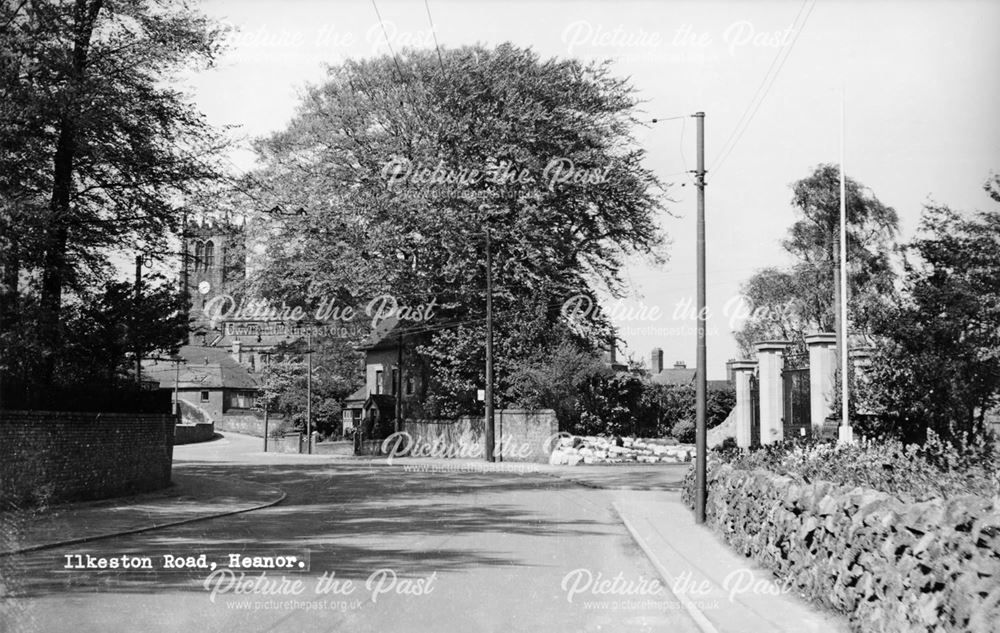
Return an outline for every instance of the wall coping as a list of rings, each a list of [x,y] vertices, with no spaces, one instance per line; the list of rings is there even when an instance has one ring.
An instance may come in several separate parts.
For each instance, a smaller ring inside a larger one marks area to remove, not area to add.
[[[792,341],[780,340],[773,340],[769,341],[763,341],[755,343],[755,348],[758,353],[765,352],[783,351],[792,345]]]
[[[809,334],[804,337],[806,342],[807,346],[811,347],[821,345],[831,345],[836,344],[837,336],[835,333],[824,332],[820,333]]]
[[[759,361],[753,360],[737,360],[730,363],[731,368],[736,371],[744,371],[756,369]]]

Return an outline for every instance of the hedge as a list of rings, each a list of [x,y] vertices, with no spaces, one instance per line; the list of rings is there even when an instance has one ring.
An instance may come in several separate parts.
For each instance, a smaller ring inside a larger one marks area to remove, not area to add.
[[[770,569],[779,579],[817,603],[846,614],[854,631],[996,633],[1000,628],[1000,507],[984,497],[971,495],[909,503],[885,492],[818,481],[809,483],[761,470],[739,470],[716,459],[709,462],[707,520],[735,549]],[[689,473],[684,493],[684,501],[693,508],[693,473]]]

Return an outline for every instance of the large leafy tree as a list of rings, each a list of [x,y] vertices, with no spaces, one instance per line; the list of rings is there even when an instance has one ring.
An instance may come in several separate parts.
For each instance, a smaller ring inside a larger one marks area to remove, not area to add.
[[[874,365],[866,381],[869,408],[879,414],[876,426],[868,431],[893,433],[922,441],[927,428],[949,438],[981,432],[985,414],[1000,401],[1000,212],[987,212],[965,215],[943,206],[927,206],[921,222],[921,234],[908,247],[904,296],[898,305],[887,306],[874,321],[880,343]],[[994,176],[986,188],[994,200],[1000,203],[1000,177]]]
[[[809,176],[794,183],[792,203],[799,215],[781,244],[792,259],[792,265],[785,269],[768,268],[755,274],[742,288],[751,314],[735,334],[743,352],[749,354],[755,341],[771,338],[783,338],[802,344],[804,335],[811,330],[829,332],[835,329],[836,288],[839,254],[840,208],[839,167],[832,164],[821,164]],[[848,310],[853,330],[865,334],[869,329],[870,315],[894,292],[891,256],[897,250],[898,216],[894,209],[885,205],[868,189],[852,178],[846,178],[847,257],[848,261]]]
[[[348,62],[330,69],[326,82],[309,89],[288,129],[258,142],[263,169],[255,175],[259,209],[284,209],[278,234],[269,236],[269,266],[259,278],[258,290],[270,295],[302,299],[305,287],[340,302],[358,304],[385,292],[413,305],[437,300],[437,321],[454,327],[424,331],[423,347],[442,379],[440,396],[454,405],[482,381],[481,357],[484,335],[486,229],[490,231],[500,364],[526,353],[539,327],[552,345],[560,338],[562,300],[600,284],[621,291],[620,266],[625,255],[638,252],[656,256],[662,243],[654,217],[662,202],[659,182],[641,163],[644,154],[631,137],[637,103],[628,82],[612,75],[608,65],[542,58],[533,52],[506,44],[491,49],[480,46],[441,51],[405,51],[401,57]],[[578,340],[606,340],[612,335],[608,323],[595,314],[574,325]],[[540,326],[525,325],[527,312]]]
[[[22,275],[38,283],[27,291],[37,292],[38,324],[15,324],[16,309],[5,310],[0,321],[6,341],[18,337],[14,327],[38,327],[38,347],[27,354],[40,360],[36,378],[51,382],[63,344],[65,294],[80,292],[110,276],[109,252],[134,249],[163,253],[168,237],[177,226],[176,198],[220,176],[213,157],[221,141],[172,81],[179,71],[211,64],[217,52],[220,30],[186,2],[163,0],[26,0],[0,4],[0,158],[0,265],[3,269],[4,304],[19,301]]]

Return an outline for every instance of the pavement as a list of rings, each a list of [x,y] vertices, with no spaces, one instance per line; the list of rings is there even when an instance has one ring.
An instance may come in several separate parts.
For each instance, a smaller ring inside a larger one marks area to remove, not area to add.
[[[0,572],[18,570],[17,586],[26,599],[5,611],[15,632],[147,630],[271,630],[661,631],[701,633],[848,632],[846,618],[814,607],[778,584],[769,573],[733,551],[708,528],[694,524],[691,511],[681,503],[679,489],[685,465],[578,466],[574,467],[406,458],[387,465],[384,459],[261,453],[256,439],[229,433],[224,440],[175,448],[174,486],[167,490],[121,499],[58,506],[25,519],[0,556]],[[157,572],[144,576],[58,571],[63,556],[82,551],[93,552],[224,551],[292,549],[311,552],[312,576],[328,569],[365,587],[373,570],[390,569],[416,577],[433,573],[438,588],[423,595],[385,596],[378,602],[318,602],[290,611],[241,611],[245,596],[213,594],[209,605],[197,577]],[[4,579],[0,577],[0,619],[4,618]],[[116,617],[125,607],[132,616],[126,624]]]
[[[158,529],[265,508],[278,503],[285,497],[285,493],[274,487],[256,484],[248,485],[245,481],[223,477],[173,473],[171,487],[159,491],[96,501],[59,504],[45,508],[6,514],[0,520],[5,529],[0,542],[0,556],[36,551]]]

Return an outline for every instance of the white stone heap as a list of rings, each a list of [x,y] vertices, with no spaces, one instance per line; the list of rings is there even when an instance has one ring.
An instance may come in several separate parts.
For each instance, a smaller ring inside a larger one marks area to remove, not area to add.
[[[553,465],[601,464],[658,463],[688,463],[694,458],[695,450],[693,445],[678,443],[674,440],[662,439],[622,438],[622,445],[618,446],[614,438],[586,436],[561,437],[550,456],[549,463]]]

